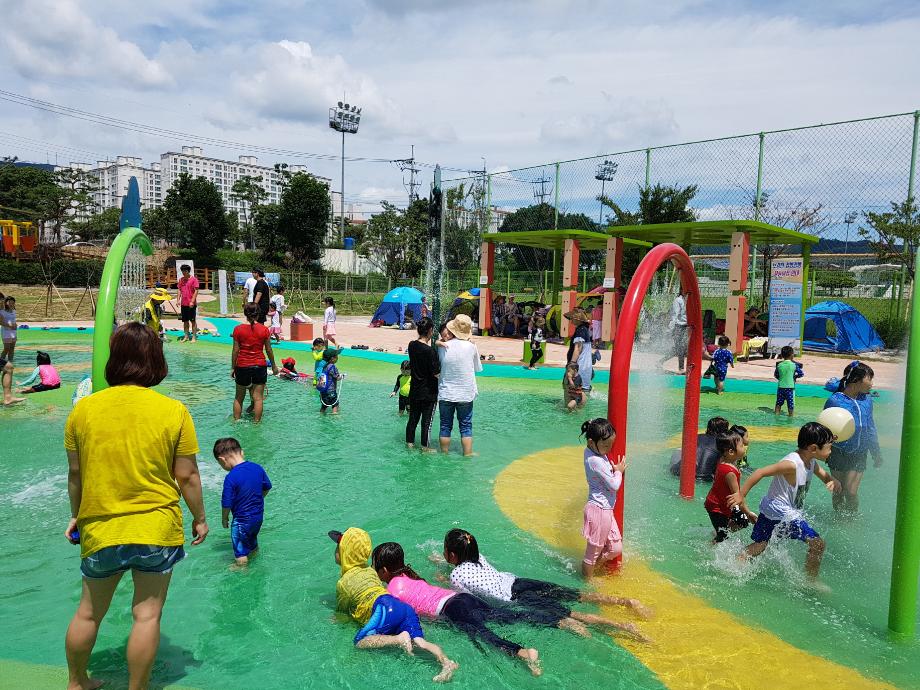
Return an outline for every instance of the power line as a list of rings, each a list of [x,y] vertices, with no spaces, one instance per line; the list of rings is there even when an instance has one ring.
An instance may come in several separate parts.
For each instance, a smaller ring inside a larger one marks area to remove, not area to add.
[[[299,151],[239,142],[147,125],[57,104],[0,89],[0,100],[50,113],[91,123],[161,138],[205,144],[226,148],[233,148],[285,157],[335,161],[341,160],[340,156],[333,154],[325,154]],[[389,164],[394,162],[393,158],[348,157],[344,160],[355,162],[384,163]],[[422,166],[433,168],[435,164],[417,162]],[[465,170],[451,168],[452,171],[465,172]]]

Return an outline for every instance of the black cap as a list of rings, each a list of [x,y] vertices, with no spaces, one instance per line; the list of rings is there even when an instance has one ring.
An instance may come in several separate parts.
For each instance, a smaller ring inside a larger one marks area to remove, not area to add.
[[[342,532],[333,530],[328,532],[328,536],[337,544],[341,541],[343,534]]]

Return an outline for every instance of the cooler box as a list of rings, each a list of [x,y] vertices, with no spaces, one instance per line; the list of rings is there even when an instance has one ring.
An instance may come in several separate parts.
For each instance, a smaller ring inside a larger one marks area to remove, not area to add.
[[[293,341],[311,341],[314,339],[313,330],[314,323],[310,322],[298,322],[290,321],[290,339]]]
[[[529,365],[532,353],[530,340],[528,339],[524,341],[524,354],[523,361],[525,366]],[[547,349],[545,341],[543,344],[543,354],[538,361],[539,364],[545,363]]]

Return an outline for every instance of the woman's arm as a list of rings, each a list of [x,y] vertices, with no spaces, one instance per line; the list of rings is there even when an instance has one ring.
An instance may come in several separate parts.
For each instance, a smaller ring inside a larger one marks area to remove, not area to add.
[[[71,536],[77,525],[77,515],[78,517],[82,496],[82,480],[80,470],[79,453],[76,451],[67,450],[68,468],[68,493],[70,504],[71,518],[65,531],[65,536],[69,541]]]
[[[279,371],[271,345],[270,340],[266,339],[264,343],[265,351],[268,359],[271,363],[273,374],[277,376]]]
[[[201,544],[206,538],[209,531],[207,523],[202,493],[201,481],[195,455],[176,455],[173,464],[173,473],[183,497],[193,517],[193,545]]]
[[[237,363],[238,354],[240,349],[238,341],[234,339],[232,348],[231,357],[231,375],[235,378],[235,371]]]

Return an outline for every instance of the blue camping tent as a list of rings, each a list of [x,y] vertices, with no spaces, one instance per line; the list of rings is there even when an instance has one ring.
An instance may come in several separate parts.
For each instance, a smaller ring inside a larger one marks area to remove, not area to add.
[[[424,297],[423,293],[412,287],[398,287],[389,291],[385,296],[372,317],[372,323],[379,322],[385,325],[391,325],[412,322],[420,318],[422,313],[422,301]]]
[[[867,319],[854,307],[838,301],[825,301],[814,305],[806,311],[805,319],[803,347],[806,349],[844,353],[861,353],[885,348],[885,344]],[[829,336],[827,332],[827,324],[830,320],[836,328],[836,336]]]

